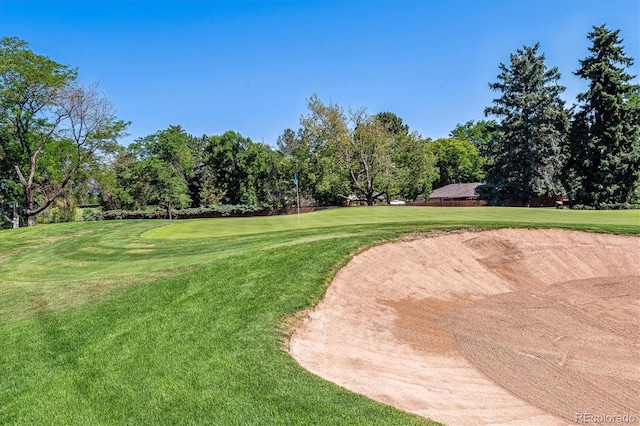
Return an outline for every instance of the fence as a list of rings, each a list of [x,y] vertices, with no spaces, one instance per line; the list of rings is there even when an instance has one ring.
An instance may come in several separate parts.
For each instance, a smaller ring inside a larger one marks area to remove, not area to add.
[[[433,200],[428,202],[418,203],[412,205],[418,206],[441,207],[477,207],[486,205],[486,202],[483,200]]]

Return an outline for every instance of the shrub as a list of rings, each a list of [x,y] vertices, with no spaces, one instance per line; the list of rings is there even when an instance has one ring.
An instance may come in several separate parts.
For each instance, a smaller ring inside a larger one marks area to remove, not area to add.
[[[572,205],[571,208],[577,210],[619,210],[640,209],[640,204],[622,203],[599,203],[595,205],[590,205],[578,204]]]

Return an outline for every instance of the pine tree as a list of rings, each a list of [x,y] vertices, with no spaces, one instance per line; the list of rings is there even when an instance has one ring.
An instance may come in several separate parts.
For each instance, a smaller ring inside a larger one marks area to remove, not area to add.
[[[533,197],[544,195],[555,196],[563,192],[559,178],[564,166],[564,157],[561,149],[566,143],[568,128],[568,114],[559,95],[566,89],[558,84],[560,74],[556,67],[546,69],[544,54],[538,54],[539,44],[532,47],[525,46],[510,56],[510,66],[501,63],[497,83],[490,83],[490,88],[501,93],[500,97],[493,100],[493,105],[485,109],[485,115],[497,116],[496,139],[493,143],[496,155],[487,167],[486,183],[478,188],[479,194],[491,204],[500,204],[515,203],[527,205]]]
[[[640,86],[631,84],[632,77],[624,69],[633,65],[633,59],[625,55],[622,41],[619,37],[619,30],[611,31],[603,25],[595,28],[587,37],[593,43],[589,50],[592,54],[580,62],[580,69],[574,74],[589,82],[589,90],[578,95],[580,107],[572,122],[572,128],[568,153],[571,159],[568,164],[567,182],[576,203],[597,206],[637,201],[640,184],[640,108],[638,101]]]

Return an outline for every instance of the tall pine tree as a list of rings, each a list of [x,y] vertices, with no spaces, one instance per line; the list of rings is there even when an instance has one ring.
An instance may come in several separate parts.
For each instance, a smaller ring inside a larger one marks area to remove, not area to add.
[[[640,92],[640,86],[630,83],[634,76],[629,75],[624,69],[633,65],[633,59],[625,55],[622,41],[619,37],[619,30],[611,31],[603,25],[595,28],[587,37],[593,43],[589,50],[591,54],[580,62],[580,69],[574,73],[589,82],[589,90],[578,95],[578,100],[581,104],[572,122],[572,129],[568,153],[570,157],[567,174],[567,184],[576,203],[603,207],[612,204],[637,202],[640,185],[640,106],[637,100]]]
[[[564,163],[562,148],[566,141],[568,130],[568,114],[559,95],[566,89],[558,84],[560,74],[556,67],[547,70],[544,55],[538,53],[539,43],[532,47],[525,46],[510,56],[510,66],[501,63],[497,83],[490,83],[490,89],[500,92],[501,96],[493,101],[493,105],[485,109],[485,115],[497,116],[496,140],[492,142],[495,146],[495,156],[487,167],[486,183],[478,188],[478,193],[492,204],[515,204],[528,205],[532,198],[542,195],[554,196],[562,193],[563,189],[559,179]]]

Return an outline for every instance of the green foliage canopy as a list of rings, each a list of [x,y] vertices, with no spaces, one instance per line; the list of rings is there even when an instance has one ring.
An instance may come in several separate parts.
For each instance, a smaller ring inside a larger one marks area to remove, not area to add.
[[[83,86],[77,82],[77,71],[31,51],[26,42],[16,38],[5,37],[0,42],[0,158],[0,177],[3,183],[1,202],[11,201],[20,205],[26,225],[34,225],[36,216],[44,211],[67,190],[79,169],[90,163],[101,150],[109,149],[123,132],[128,124],[115,118],[110,103],[98,93],[97,85]]]
[[[477,148],[478,152],[485,158],[485,162],[490,162],[495,155],[497,146],[495,142],[496,138],[497,124],[496,120],[480,120],[476,121],[470,120],[463,124],[459,124],[450,132],[450,136],[455,139],[468,141]]]
[[[350,110],[348,116],[338,104],[324,104],[314,93],[308,101],[309,114],[301,118],[298,147],[301,154],[307,158],[297,162],[305,165],[306,176],[310,184],[316,187],[315,199],[335,201],[336,195],[346,200],[354,196],[370,205],[380,198],[400,197],[409,199],[414,198],[420,193],[430,190],[434,174],[433,159],[419,135],[409,133],[408,127],[394,113],[384,112],[371,117],[364,108]]]
[[[482,181],[484,174],[483,170],[484,160],[479,153],[477,148],[470,141],[451,138],[441,138],[428,143],[430,151],[433,153],[436,159],[436,166],[439,172],[439,178],[433,183],[436,188],[455,183],[476,182]]]

